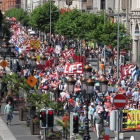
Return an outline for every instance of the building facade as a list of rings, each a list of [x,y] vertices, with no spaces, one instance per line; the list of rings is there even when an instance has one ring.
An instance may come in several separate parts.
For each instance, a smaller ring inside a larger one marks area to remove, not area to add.
[[[19,8],[21,7],[21,0],[1,0],[1,5],[0,10],[1,8],[2,12],[6,12],[5,11],[16,7]]]

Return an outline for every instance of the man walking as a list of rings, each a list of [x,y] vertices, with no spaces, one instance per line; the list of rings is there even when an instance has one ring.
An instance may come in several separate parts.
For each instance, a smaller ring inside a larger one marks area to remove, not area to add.
[[[101,111],[98,111],[98,115],[96,115],[93,119],[93,125],[97,134],[97,140],[100,140],[101,131],[103,130],[104,122],[103,123],[103,118],[101,114]]]
[[[12,115],[13,109],[13,107],[10,100],[7,105],[5,107],[4,111],[4,115],[6,115],[7,122],[7,126],[8,124],[11,125]]]

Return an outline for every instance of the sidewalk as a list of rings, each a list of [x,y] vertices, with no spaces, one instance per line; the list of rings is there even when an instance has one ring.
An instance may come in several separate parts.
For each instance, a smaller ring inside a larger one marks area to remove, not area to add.
[[[38,140],[38,135],[31,135],[29,126],[28,128],[27,126],[26,128],[26,122],[24,121],[20,121],[19,118],[19,113],[18,111],[14,111],[14,117],[11,123],[11,126],[7,126],[6,123],[6,117],[2,115],[0,118],[0,134],[3,139],[1,140]],[[3,115],[3,113],[5,105],[5,103],[2,103],[1,111]],[[5,130],[6,134],[4,136],[4,132]],[[13,136],[15,139],[12,139],[12,134]],[[6,137],[7,135],[7,139]]]
[[[17,140],[11,132],[7,126],[4,122],[0,116],[0,140]]]

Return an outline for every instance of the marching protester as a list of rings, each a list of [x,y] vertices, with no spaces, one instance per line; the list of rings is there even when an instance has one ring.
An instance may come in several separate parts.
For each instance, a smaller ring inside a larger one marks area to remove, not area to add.
[[[96,112],[99,114],[97,116],[96,114],[93,120],[93,125],[95,132],[96,130],[97,136],[97,140],[100,140],[101,136],[101,131],[102,131],[104,126],[104,122],[103,118],[101,114],[101,111]]]

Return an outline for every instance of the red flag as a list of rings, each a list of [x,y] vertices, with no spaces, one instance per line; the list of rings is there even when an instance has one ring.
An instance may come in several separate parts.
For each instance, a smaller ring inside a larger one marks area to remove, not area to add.
[[[76,62],[80,62],[85,63],[85,57],[83,56],[78,56],[74,55],[74,61]]]
[[[47,67],[51,67],[51,69],[54,62],[54,59],[49,59],[51,60],[46,61],[45,69]]]

